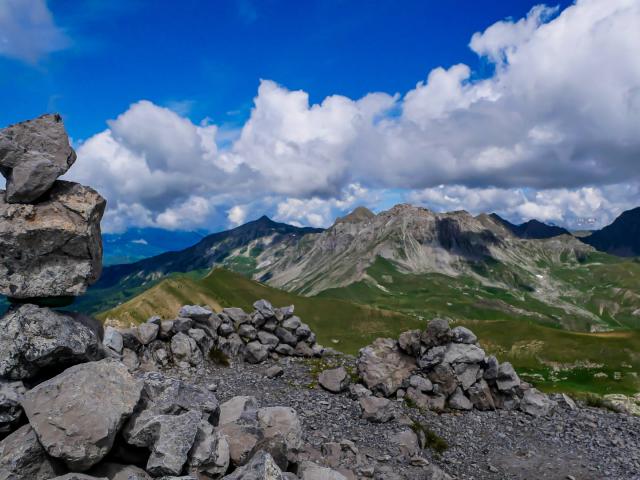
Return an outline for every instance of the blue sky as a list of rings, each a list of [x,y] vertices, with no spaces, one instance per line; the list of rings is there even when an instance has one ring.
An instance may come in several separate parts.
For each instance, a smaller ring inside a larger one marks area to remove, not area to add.
[[[111,204],[106,228],[121,229],[132,225],[174,228],[222,228],[266,213],[282,220],[302,224],[327,225],[334,216],[361,203],[379,210],[398,200],[419,203],[437,209],[495,210],[516,221],[533,217],[577,227],[588,221],[606,223],[623,209],[639,203],[637,177],[630,174],[638,159],[638,144],[627,141],[639,132],[618,129],[637,118],[634,89],[640,85],[637,65],[623,55],[639,46],[638,35],[623,35],[639,10],[632,0],[612,0],[605,12],[594,1],[554,2],[544,9],[532,1],[278,1],[137,1],[5,0],[0,9],[0,126],[53,111],[61,112],[80,157],[71,178],[99,186]],[[613,92],[584,89],[585,72],[598,73],[598,64],[611,75]],[[140,175],[140,184],[123,186],[108,156]],[[615,86],[631,107],[610,112]],[[595,94],[603,98],[581,117],[574,112]],[[183,131],[162,151],[152,135],[168,138]],[[592,130],[606,133],[591,143],[577,139]],[[174,157],[173,145],[184,145],[184,164]],[[354,120],[364,118],[366,125],[351,131]],[[611,30],[597,30],[604,21],[611,23]],[[142,139],[140,125],[141,121],[150,133]],[[328,98],[336,99],[336,107],[323,102]],[[39,11],[35,20],[25,13]]]
[[[20,60],[0,57],[0,125],[9,124],[52,110],[63,112],[70,136],[83,139],[105,128],[105,120],[115,117],[140,98],[181,109],[195,122],[209,116],[214,123],[239,125],[248,117],[260,78],[271,79],[290,88],[308,91],[314,103],[333,93],[358,98],[371,91],[404,92],[411,88],[434,67],[462,62],[472,65],[479,76],[492,69],[468,48],[470,34],[485,28],[496,20],[508,17],[521,18],[538,2],[526,1],[365,1],[327,0],[316,2],[274,0],[168,1],[148,2],[133,0],[98,1],[52,0],[48,4],[58,26],[68,37],[69,47],[40,59],[33,65]]]

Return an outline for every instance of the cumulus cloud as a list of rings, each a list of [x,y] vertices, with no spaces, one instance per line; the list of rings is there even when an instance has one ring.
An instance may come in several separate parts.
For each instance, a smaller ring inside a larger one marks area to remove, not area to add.
[[[48,54],[66,48],[70,42],[64,31],[55,24],[52,14],[48,8],[45,0],[1,0],[0,5],[0,55],[18,59],[30,63],[35,63]]]
[[[357,100],[334,94],[313,105],[305,91],[293,91],[266,79],[261,81],[249,120],[224,142],[217,127],[206,122],[195,124],[174,111],[143,101],[135,104],[79,148],[78,177],[103,189],[112,204],[109,220],[113,226],[135,222],[180,228],[184,223],[205,225],[220,210],[232,225],[266,212],[284,221],[320,226],[330,224],[335,215],[351,207],[354,185],[363,190],[362,202],[373,206],[401,192],[408,199],[441,209],[462,208],[506,213],[516,220],[533,217],[577,226],[585,217],[607,222],[622,209],[638,203],[640,140],[640,3],[635,0],[580,0],[562,11],[538,5],[523,19],[500,21],[471,36],[469,48],[496,68],[490,77],[477,79],[470,65],[459,64],[435,68],[405,94],[371,93]]]

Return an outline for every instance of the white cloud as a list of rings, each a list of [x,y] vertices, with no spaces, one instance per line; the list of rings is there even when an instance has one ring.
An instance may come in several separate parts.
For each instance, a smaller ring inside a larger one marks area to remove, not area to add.
[[[128,223],[174,226],[209,222],[216,212],[225,212],[232,225],[272,208],[279,220],[325,226],[354,203],[347,200],[354,184],[363,189],[363,203],[383,200],[397,191],[409,192],[409,198],[450,207],[502,211],[518,219],[536,215],[545,220],[578,224],[581,217],[611,218],[614,213],[638,203],[640,136],[640,3],[636,0],[581,0],[560,12],[555,8],[536,7],[523,19],[501,21],[470,37],[472,50],[496,66],[490,78],[475,79],[471,67],[463,64],[436,68],[406,94],[371,93],[357,100],[335,94],[314,105],[305,91],[292,91],[269,80],[261,81],[250,117],[240,130],[222,134],[208,120],[198,125],[171,110],[144,101],[134,104],[103,131],[81,145],[74,176],[103,190],[110,202],[109,228]]]
[[[235,227],[241,225],[246,222],[248,211],[247,206],[241,205],[236,205],[227,211],[227,217],[230,224]]]
[[[48,8],[45,0],[1,0],[0,5],[0,55],[18,59],[30,63],[35,63],[47,54],[66,48],[71,43],[63,30],[56,26],[52,14]]]

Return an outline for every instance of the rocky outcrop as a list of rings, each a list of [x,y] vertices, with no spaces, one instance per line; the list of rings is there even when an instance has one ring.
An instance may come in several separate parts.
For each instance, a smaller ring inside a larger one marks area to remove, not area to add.
[[[29,425],[24,425],[0,442],[0,478],[10,480],[49,480],[62,472],[62,467],[48,456],[39,441],[33,428]]]
[[[37,200],[50,189],[57,178],[62,175],[72,166],[76,159],[76,155],[69,142],[62,119],[59,114],[46,114],[35,119],[15,124],[0,130],[0,173],[6,178],[7,189],[5,196],[7,203],[29,203]]]
[[[401,334],[397,342],[390,339],[378,339],[360,351],[358,359],[358,369],[363,382],[371,390],[386,397],[396,396],[424,409],[435,410],[469,410],[519,409],[533,416],[547,415],[554,408],[554,403],[548,397],[521,380],[510,363],[506,362],[500,364],[495,357],[486,355],[477,343],[477,336],[465,327],[450,328],[448,322],[442,319],[432,319],[423,332],[411,331]],[[365,417],[375,421],[381,421],[373,401],[365,400],[362,406]]]
[[[72,182],[57,181],[49,192],[37,204],[9,204],[0,194],[0,294],[17,299],[37,299],[41,297],[58,297],[77,296],[83,293],[88,285],[96,281],[101,273],[102,245],[99,223],[105,210],[105,200],[92,189]]]
[[[0,319],[0,377],[15,380],[31,379],[37,376],[44,370],[51,372],[60,371],[67,367],[78,363],[101,359],[104,355],[101,344],[102,328],[99,323],[88,317],[76,314],[67,314],[29,304],[25,304],[9,312]]]

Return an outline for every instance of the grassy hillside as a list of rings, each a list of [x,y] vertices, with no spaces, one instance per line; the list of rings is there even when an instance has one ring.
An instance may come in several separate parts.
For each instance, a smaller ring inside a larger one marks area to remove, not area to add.
[[[203,277],[177,275],[162,281],[153,287],[119,306],[99,314],[98,318],[103,319],[110,318],[125,323],[138,323],[153,315],[159,315],[165,318],[174,318],[180,305],[187,304],[197,304],[208,305],[216,310],[229,306],[237,306],[251,311],[254,300],[265,298],[277,306],[294,304],[296,313],[316,332],[320,343],[354,355],[360,348],[378,337],[396,337],[403,331],[414,328],[423,328],[425,322],[407,315],[331,298],[304,297],[272,288],[246,278],[237,273],[222,269],[215,269],[209,274]]]
[[[328,290],[319,295],[323,298],[336,298],[404,313],[419,319],[443,316],[451,319],[454,323],[468,326],[476,333],[486,350],[499,356],[500,360],[509,360],[533,382],[545,390],[612,392],[633,393],[640,390],[640,382],[636,374],[640,369],[640,332],[637,328],[640,317],[632,312],[640,307],[638,293],[640,274],[640,264],[635,261],[616,259],[607,255],[597,254],[580,265],[559,267],[551,273],[571,284],[572,291],[565,299],[567,303],[580,302],[580,307],[600,320],[604,327],[614,330],[606,333],[589,333],[583,314],[541,302],[526,287],[508,290],[484,286],[470,277],[450,277],[436,274],[418,275],[400,273],[392,264],[380,258],[368,271],[366,279],[343,288]],[[496,274],[504,275],[509,272],[500,273],[496,264]]]

